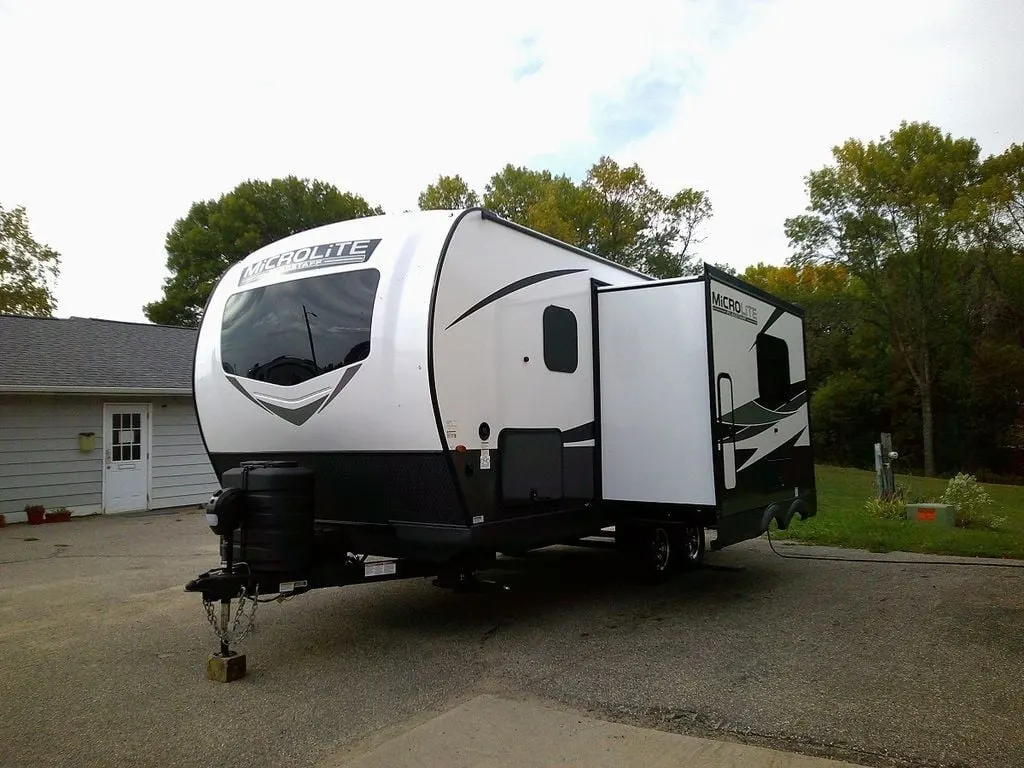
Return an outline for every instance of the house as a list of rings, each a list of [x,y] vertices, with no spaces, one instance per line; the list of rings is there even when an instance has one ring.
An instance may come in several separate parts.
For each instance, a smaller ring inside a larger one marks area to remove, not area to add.
[[[204,448],[193,405],[191,376],[197,331],[193,329],[73,317],[64,319],[0,315],[0,512],[10,522],[24,521],[26,505],[43,505],[49,510],[63,505],[77,515],[148,510],[204,503],[219,486]]]

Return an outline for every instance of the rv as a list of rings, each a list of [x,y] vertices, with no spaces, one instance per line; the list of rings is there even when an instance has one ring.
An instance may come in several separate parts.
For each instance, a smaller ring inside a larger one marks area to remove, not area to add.
[[[298,233],[261,248],[223,273],[203,312],[194,362],[194,398],[203,441],[222,487],[207,506],[208,523],[222,538],[222,563],[186,586],[209,601],[259,593],[295,594],[316,588],[407,576],[436,576],[442,584],[458,583],[495,563],[497,556],[605,536],[656,579],[701,563],[708,529],[715,533],[711,548],[722,548],[816,513],[802,310],[706,264],[694,277],[658,280],[507,221],[482,208],[375,216],[340,222]]]

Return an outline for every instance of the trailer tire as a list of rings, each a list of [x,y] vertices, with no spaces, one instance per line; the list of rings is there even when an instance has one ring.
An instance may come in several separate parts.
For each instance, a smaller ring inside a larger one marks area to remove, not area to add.
[[[699,522],[692,522],[679,527],[675,532],[677,539],[678,563],[683,570],[692,570],[697,568],[702,564],[706,548],[706,538],[704,526]]]
[[[647,582],[660,583],[672,577],[678,569],[680,556],[679,549],[679,541],[671,526],[656,524],[629,531],[628,544],[629,551],[637,565],[642,579]]]
[[[685,524],[650,524],[617,530],[617,546],[635,565],[644,581],[658,583],[665,581],[682,571],[694,570],[702,564],[706,547],[706,539],[704,527],[699,521]]]

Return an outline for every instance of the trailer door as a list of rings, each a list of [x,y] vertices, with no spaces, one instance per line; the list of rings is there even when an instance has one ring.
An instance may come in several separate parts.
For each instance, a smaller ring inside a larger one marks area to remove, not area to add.
[[[662,281],[635,285],[597,288],[598,330],[599,448],[602,498],[611,501],[636,502],[714,507],[715,499],[711,405],[704,283],[700,279],[685,281]]]

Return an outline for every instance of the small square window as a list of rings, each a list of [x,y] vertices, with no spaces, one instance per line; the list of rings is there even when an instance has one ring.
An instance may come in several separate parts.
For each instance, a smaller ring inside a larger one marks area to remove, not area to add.
[[[121,428],[121,414],[119,413],[112,414],[113,419],[112,423],[113,429],[117,430]]]
[[[572,373],[576,371],[578,364],[578,325],[576,317],[571,310],[552,305],[545,308],[543,315],[543,347],[545,364],[549,370],[556,372]]]
[[[112,449],[112,457],[113,461],[122,461],[122,450],[120,445],[114,445]]]

